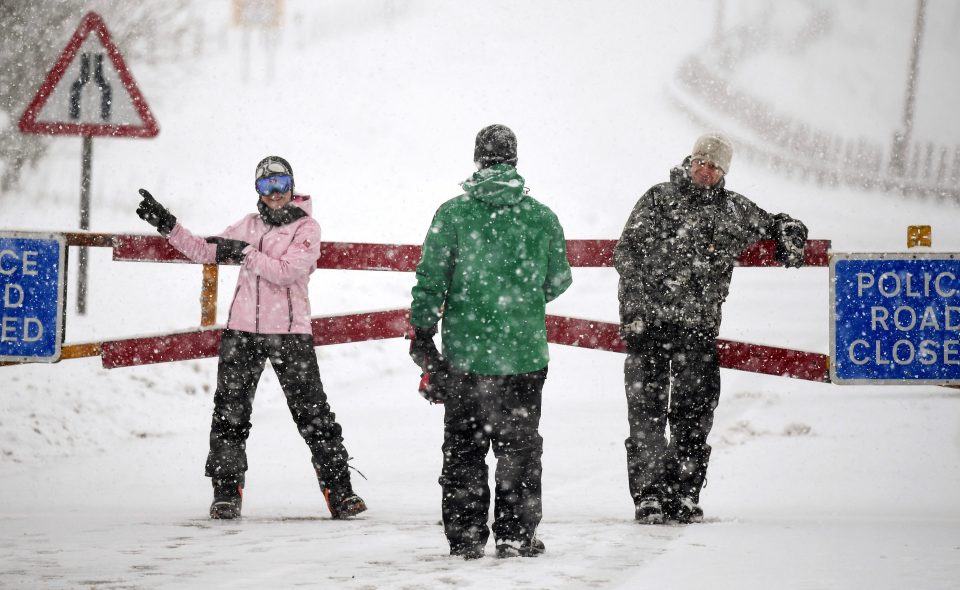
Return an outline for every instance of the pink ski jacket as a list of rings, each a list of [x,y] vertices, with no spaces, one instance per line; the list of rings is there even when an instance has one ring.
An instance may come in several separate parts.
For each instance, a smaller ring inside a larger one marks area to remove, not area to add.
[[[311,313],[308,288],[309,277],[315,269],[321,248],[319,223],[312,217],[312,204],[308,195],[294,195],[292,203],[308,214],[284,226],[272,226],[265,223],[258,213],[249,214],[217,235],[221,237],[249,242],[250,246],[244,249],[245,258],[242,262],[226,328],[260,334],[311,334]],[[195,262],[216,263],[216,245],[194,235],[178,222],[167,239],[173,247]]]

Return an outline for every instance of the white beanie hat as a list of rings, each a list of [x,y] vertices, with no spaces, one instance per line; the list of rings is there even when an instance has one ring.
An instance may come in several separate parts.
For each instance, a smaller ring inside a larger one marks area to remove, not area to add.
[[[733,148],[731,142],[724,136],[718,133],[708,133],[698,138],[695,143],[692,153],[692,157],[697,158],[702,158],[713,163],[725,173],[728,173],[733,153]]]

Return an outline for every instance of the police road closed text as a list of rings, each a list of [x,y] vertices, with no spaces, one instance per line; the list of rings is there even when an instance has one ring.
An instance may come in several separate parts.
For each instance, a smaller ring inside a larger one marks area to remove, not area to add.
[[[948,254],[916,256],[892,255],[863,255],[865,259],[840,259],[838,254],[830,264],[834,297],[831,304],[833,317],[832,353],[834,380],[839,381],[938,383],[960,381],[960,262]]]
[[[0,235],[0,360],[32,360],[50,361],[59,358],[62,329],[65,247],[62,236],[42,234],[4,234]]]
[[[7,310],[14,309],[22,309],[25,301],[25,291],[22,285],[16,282],[8,282],[4,285],[3,296],[3,315],[0,324],[0,341],[4,342],[19,340],[26,342],[38,341],[43,335],[43,325],[38,318],[19,315],[7,315]],[[0,274],[10,277],[19,271],[19,276],[23,277],[38,276],[36,257],[40,254],[36,251],[25,251],[21,253],[9,249],[0,251]]]

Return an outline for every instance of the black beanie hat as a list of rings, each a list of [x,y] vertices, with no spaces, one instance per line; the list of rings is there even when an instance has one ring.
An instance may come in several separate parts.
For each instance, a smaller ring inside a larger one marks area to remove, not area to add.
[[[279,156],[270,155],[264,158],[257,165],[256,170],[255,181],[264,178],[281,175],[289,175],[294,186],[295,182],[292,168],[287,160]]]
[[[475,146],[474,160],[481,170],[500,163],[505,163],[516,166],[518,160],[517,155],[517,139],[513,132],[506,126],[495,123],[484,128],[477,134]]]

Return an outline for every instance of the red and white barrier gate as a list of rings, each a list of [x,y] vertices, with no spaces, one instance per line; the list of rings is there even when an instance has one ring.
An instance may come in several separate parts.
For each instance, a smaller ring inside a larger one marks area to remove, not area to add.
[[[64,345],[62,359],[100,355],[105,368],[111,368],[212,357],[217,355],[222,330],[214,328],[202,328],[178,333],[84,344]],[[829,359],[826,355],[719,339],[720,365],[725,368],[823,382],[829,381]],[[312,318],[312,328],[315,346],[402,337],[407,333],[409,313],[407,309]],[[330,242],[324,244],[317,268],[413,272],[420,258],[420,246]],[[160,237],[156,236],[66,233],[68,245],[112,247],[115,261],[192,263]],[[618,324],[549,315],[546,319],[548,340],[552,343],[624,353],[625,347],[618,335]],[[567,240],[568,258],[572,267],[611,267],[615,240]],[[201,295],[201,326],[213,326],[216,314],[217,265],[204,265]],[[744,251],[737,264],[744,267],[768,267],[779,266],[774,257],[774,242],[765,240]],[[828,266],[829,240],[809,240],[805,247],[805,266]]]

